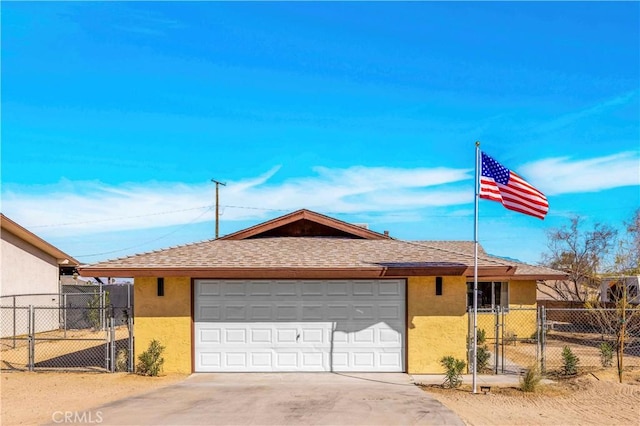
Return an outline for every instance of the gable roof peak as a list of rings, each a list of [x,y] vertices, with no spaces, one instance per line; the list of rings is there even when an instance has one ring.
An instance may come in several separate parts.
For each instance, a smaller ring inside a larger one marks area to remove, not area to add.
[[[375,232],[361,226],[345,222],[307,209],[300,209],[295,211],[220,238],[220,240],[237,240],[268,237],[342,237],[358,239],[391,239],[388,235]]]

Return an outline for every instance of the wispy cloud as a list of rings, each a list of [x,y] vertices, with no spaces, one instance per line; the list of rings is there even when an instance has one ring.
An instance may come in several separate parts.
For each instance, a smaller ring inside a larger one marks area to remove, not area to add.
[[[640,156],[638,152],[623,152],[607,156],[579,160],[568,157],[550,158],[527,164],[519,168],[519,172],[548,195],[554,195],[570,193],[596,192],[613,188],[628,186],[640,186]]]
[[[619,96],[605,100],[599,103],[578,111],[566,114],[546,123],[538,125],[528,132],[547,133],[572,125],[576,122],[594,117],[602,114],[616,108],[627,104],[637,98],[638,94],[638,90],[634,90]]]
[[[415,169],[354,167],[343,169],[315,168],[315,176],[271,182],[280,168],[275,167],[262,175],[229,183],[221,189],[221,207],[225,221],[259,219],[276,210],[289,211],[304,207],[326,212],[355,213],[403,213],[408,209],[438,206],[460,205],[471,202],[473,197],[471,184],[458,188],[456,183],[473,179],[473,171],[469,169],[436,168],[432,169]],[[5,189],[3,193],[3,212],[33,230],[48,236],[74,235],[169,226],[213,219],[214,187],[212,183],[189,185],[181,183],[151,182],[140,184],[125,184],[114,186],[93,182],[65,182],[44,188],[23,188]],[[442,187],[452,183],[451,191]]]
[[[184,23],[164,16],[160,14],[146,10],[141,10],[129,8],[128,12],[122,22],[113,25],[113,29],[126,32],[150,36],[162,36],[166,35],[168,31],[176,30],[185,28]]]

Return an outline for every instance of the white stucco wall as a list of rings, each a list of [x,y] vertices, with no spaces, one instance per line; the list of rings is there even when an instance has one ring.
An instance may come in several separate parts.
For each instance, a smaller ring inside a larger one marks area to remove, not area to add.
[[[1,236],[0,257],[0,295],[44,293],[59,293],[59,269],[56,258],[27,243],[8,232],[3,231]]]
[[[1,235],[0,256],[0,295],[30,294],[41,293],[59,293],[59,269],[56,258],[47,254],[12,234],[3,230]],[[28,329],[28,310],[24,308],[17,309],[14,315],[12,310],[5,307],[13,305],[13,298],[2,297],[0,301],[0,320],[0,337],[12,336],[14,329],[17,335],[26,334]],[[41,309],[37,314],[35,326],[35,332],[41,332],[59,328],[59,309]],[[58,296],[43,296],[20,297],[15,300],[19,306],[46,306],[55,307],[59,306]]]

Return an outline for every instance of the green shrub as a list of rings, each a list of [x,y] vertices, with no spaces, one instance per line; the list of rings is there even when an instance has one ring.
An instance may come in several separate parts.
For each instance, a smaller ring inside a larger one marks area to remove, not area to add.
[[[110,303],[109,292],[105,292],[104,301],[104,305],[100,308],[101,297],[102,299],[101,293],[95,293],[91,299],[87,303],[87,313],[88,319],[93,329],[96,330],[100,329],[102,326],[102,312]]]
[[[477,332],[477,344],[480,345],[484,344],[486,340],[486,331],[483,329],[479,329]]]
[[[154,376],[158,376],[162,368],[165,359],[161,356],[165,348],[155,339],[150,342],[148,349],[144,352],[140,354],[138,358],[139,362],[137,366],[137,373],[141,375]]]
[[[445,368],[445,379],[443,383],[443,387],[448,388],[455,388],[459,387],[462,383],[462,372],[466,366],[466,363],[462,360],[456,359],[452,356],[445,356],[440,361],[441,365]]]
[[[599,346],[600,352],[600,357],[601,363],[603,367],[608,367],[612,366],[613,354],[613,348],[610,343],[606,342],[602,342]]]
[[[119,372],[128,371],[128,365],[129,351],[123,348],[119,350],[118,351],[116,355],[115,366],[115,370]]]
[[[563,365],[563,373],[566,375],[573,375],[577,374],[577,366],[579,362],[579,359],[572,351],[568,346],[565,346],[562,351]]]
[[[491,354],[486,345],[477,348],[476,355],[476,362],[477,372],[484,372],[488,370],[489,361]]]
[[[534,364],[527,369],[524,374],[520,379],[520,389],[524,392],[535,392],[542,378],[539,371],[537,364]]]

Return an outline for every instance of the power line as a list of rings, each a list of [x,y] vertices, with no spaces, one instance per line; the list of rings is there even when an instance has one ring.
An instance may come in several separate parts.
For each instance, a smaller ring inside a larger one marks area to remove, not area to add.
[[[104,222],[115,221],[127,219],[147,217],[154,216],[163,215],[182,212],[203,209],[210,209],[212,206],[199,206],[201,207],[196,207],[184,209],[167,211],[144,214],[140,215],[130,216],[124,216],[112,218],[91,220],[79,222],[69,222],[56,224],[38,225],[30,225],[26,228],[34,228],[57,227],[68,226],[85,224],[98,223]]]
[[[77,255],[77,257],[91,257],[109,254],[120,252],[143,246],[160,240],[165,238],[179,231],[185,227],[195,222],[212,209],[209,205],[208,209],[193,219],[189,222],[183,224],[177,228],[157,238],[132,246],[125,248],[99,253],[89,254]]]

